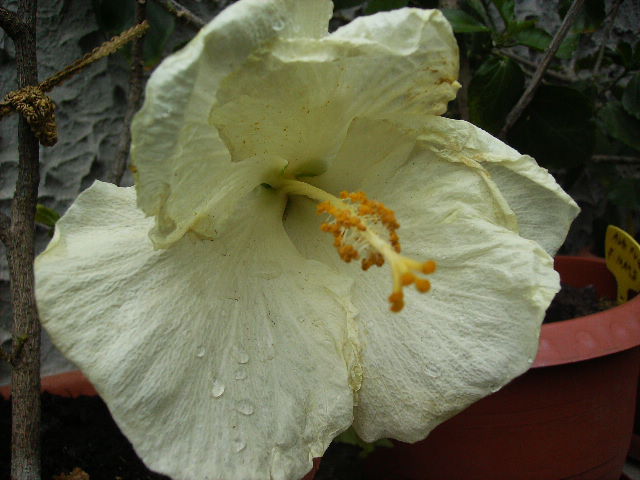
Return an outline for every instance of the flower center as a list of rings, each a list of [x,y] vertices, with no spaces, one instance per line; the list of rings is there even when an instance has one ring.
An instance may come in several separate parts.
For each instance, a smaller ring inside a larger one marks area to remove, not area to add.
[[[279,189],[285,193],[304,196],[319,202],[317,209],[318,214],[327,214],[330,218],[321,225],[321,230],[332,234],[334,238],[333,244],[342,260],[349,263],[353,260],[361,260],[361,268],[366,271],[373,265],[380,267],[386,262],[392,267],[393,289],[389,299],[391,312],[400,312],[404,306],[404,287],[414,285],[418,292],[424,293],[430,290],[431,284],[429,280],[420,276],[436,272],[436,263],[432,260],[422,262],[412,259],[401,254],[400,240],[397,232],[399,225],[393,212],[381,202],[370,200],[364,192],[342,192],[339,198],[307,183],[290,179],[284,179]]]

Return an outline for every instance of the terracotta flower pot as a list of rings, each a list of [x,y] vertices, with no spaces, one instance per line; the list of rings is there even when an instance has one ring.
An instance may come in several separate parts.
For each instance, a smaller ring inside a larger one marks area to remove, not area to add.
[[[93,386],[79,370],[50,376],[43,377],[41,382],[42,390],[57,395],[69,397],[77,397],[81,395],[98,395]],[[312,470],[301,480],[313,480],[319,468],[321,459],[315,458]],[[4,386],[0,388],[0,396],[7,398],[11,395],[11,386]]]
[[[595,314],[542,326],[539,351],[532,368],[498,392],[478,402],[434,430],[428,438],[413,445],[398,443],[393,448],[376,450],[367,461],[368,478],[395,480],[619,480],[632,434],[640,361],[640,295],[623,305]],[[556,267],[565,283],[578,287],[593,284],[601,297],[616,298],[615,281],[602,259],[574,257],[557,257]]]

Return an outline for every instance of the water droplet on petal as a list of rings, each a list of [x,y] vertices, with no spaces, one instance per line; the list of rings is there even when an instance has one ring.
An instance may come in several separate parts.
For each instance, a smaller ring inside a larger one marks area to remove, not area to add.
[[[441,373],[439,369],[435,366],[434,365],[431,365],[427,366],[426,371],[425,370],[426,375],[432,378],[436,378],[440,377]]]
[[[243,400],[238,403],[236,408],[238,412],[239,412],[244,415],[250,415],[254,413],[254,408],[252,404],[247,400]]]
[[[203,346],[199,346],[201,347],[198,347],[196,355],[197,358],[203,358],[205,355],[205,349]]]
[[[224,385],[220,380],[216,379],[213,383],[211,391],[211,396],[215,398],[218,398],[222,396],[225,390],[225,386]]]
[[[243,380],[247,378],[247,373],[244,369],[240,369],[236,371],[235,375],[235,379],[238,380]]]
[[[284,21],[280,19],[277,19],[272,25],[273,30],[276,31],[280,31],[284,29],[285,25]]]
[[[490,390],[493,394],[494,393],[500,390],[501,388],[501,386],[499,385],[495,385],[490,388]]]
[[[249,359],[249,355],[243,349],[239,348],[237,348],[235,352],[235,356],[237,360],[240,364],[244,364],[248,363]]]
[[[232,447],[234,451],[234,452],[238,453],[242,451],[246,448],[246,442],[245,442],[240,439],[235,439],[232,443]]]

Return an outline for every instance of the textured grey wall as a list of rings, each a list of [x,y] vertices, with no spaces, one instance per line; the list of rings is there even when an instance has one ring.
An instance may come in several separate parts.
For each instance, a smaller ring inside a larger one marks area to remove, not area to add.
[[[116,55],[93,65],[52,92],[51,96],[55,102],[60,141],[53,147],[40,149],[41,168],[40,202],[63,213],[73,199],[96,178],[100,178],[114,153],[122,123],[126,101],[127,61],[120,55]],[[39,78],[43,79],[56,72],[105,40],[104,34],[98,30],[90,2],[81,0],[51,1],[40,1],[38,12],[38,48]],[[17,153],[17,115],[0,122],[0,208],[7,213],[15,186]],[[14,44],[4,33],[0,33],[0,79],[3,94],[16,88]],[[4,250],[1,246],[0,269],[0,340],[6,348],[10,338],[8,276]],[[43,373],[47,374],[66,367],[67,363],[51,346],[46,337],[43,343]],[[39,250],[46,245],[48,238],[45,231],[40,231],[38,237]],[[0,368],[0,383],[7,380],[8,366],[3,364]],[[8,2],[7,8],[15,11],[15,2]]]

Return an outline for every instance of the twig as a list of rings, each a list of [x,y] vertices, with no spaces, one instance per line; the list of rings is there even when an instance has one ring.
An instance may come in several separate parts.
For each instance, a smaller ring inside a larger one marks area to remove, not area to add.
[[[11,223],[10,217],[0,211],[0,241],[7,247],[8,243],[10,233]]]
[[[496,49],[495,52],[499,54],[510,58],[520,63],[529,67],[536,68],[538,67],[538,64],[521,56],[511,52],[505,49]],[[544,71],[544,75],[551,77],[564,82],[571,83],[575,82],[577,79],[576,77],[564,74],[551,70]]]
[[[13,339],[12,346],[13,367],[12,372],[12,419],[11,480],[40,480],[40,328],[35,300],[33,262],[35,254],[35,216],[39,179],[39,143],[25,117],[20,115],[18,128],[18,172],[14,197],[12,201],[11,228],[4,231],[10,278],[10,287],[13,310],[12,335]],[[24,25],[24,30],[14,38],[16,53],[17,84],[19,89],[37,85],[36,28],[37,0],[18,0],[17,16]]]
[[[132,46],[132,53],[127,104],[122,130],[109,180],[116,185],[120,185],[126,168],[130,150],[131,136],[130,126],[134,115],[140,107],[142,98],[144,77],[144,60],[143,56],[144,36],[134,39]],[[136,23],[140,24],[146,21],[146,0],[136,0]]]
[[[26,26],[14,12],[8,10],[3,7],[0,7],[0,28],[1,26],[12,40],[15,40],[19,36],[24,34],[26,30]]]
[[[592,75],[596,76],[600,69],[606,47],[607,42],[609,38],[610,33],[614,25],[617,14],[620,6],[623,0],[615,0],[609,13],[607,17],[607,22],[603,31],[602,41],[593,70]]]
[[[559,29],[554,36],[542,60],[533,76],[529,85],[517,103],[509,113],[506,118],[505,123],[499,134],[499,138],[505,139],[507,133],[520,117],[533,98],[545,72],[559,47],[569,30],[585,0],[574,0],[569,9]]]
[[[164,8],[168,12],[176,17],[180,21],[186,25],[196,30],[200,30],[206,23],[206,22],[186,8],[174,0],[155,0],[157,4]]]
[[[96,61],[115,52],[129,42],[145,33],[149,27],[147,22],[137,25],[104,43],[95,49],[57,73],[37,85],[42,92],[48,92],[77,73],[84,68]],[[0,119],[15,111],[8,100],[3,100],[0,104]]]
[[[631,164],[640,164],[640,157],[629,156],[617,155],[594,155],[591,157],[594,162],[603,163],[608,163]]]

